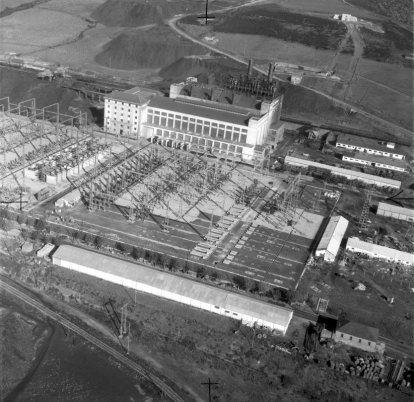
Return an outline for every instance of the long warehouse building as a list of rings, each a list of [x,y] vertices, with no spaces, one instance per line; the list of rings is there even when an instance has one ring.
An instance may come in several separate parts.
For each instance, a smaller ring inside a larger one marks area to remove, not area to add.
[[[400,263],[406,265],[414,265],[414,254],[371,243],[365,242],[356,237],[350,237],[347,242],[346,249],[355,253],[363,254],[373,258],[386,260],[391,262]]]
[[[168,273],[159,271],[98,253],[68,245],[62,245],[52,256],[53,264],[92,276],[130,288],[211,312],[236,319],[249,326],[258,325],[279,331],[285,335],[293,315],[292,308],[278,306],[254,299],[222,289]]]
[[[330,262],[334,262],[340,247],[341,242],[344,236],[348,226],[348,220],[341,216],[336,216],[331,218],[325,230],[317,248],[315,252],[315,257],[322,257],[323,255],[325,261]]]
[[[380,215],[410,222],[414,222],[414,209],[406,208],[382,202],[379,202],[377,211],[377,215]]]
[[[288,165],[296,166],[297,168],[306,169],[313,168],[328,171],[332,174],[338,176],[345,177],[349,180],[357,180],[369,184],[375,185],[379,187],[390,187],[400,189],[401,185],[401,181],[373,175],[351,170],[316,162],[309,160],[287,155],[285,158],[284,163]]]

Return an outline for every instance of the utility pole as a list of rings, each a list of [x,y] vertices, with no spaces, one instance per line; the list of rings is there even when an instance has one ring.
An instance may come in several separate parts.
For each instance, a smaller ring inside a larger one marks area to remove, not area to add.
[[[211,387],[212,385],[216,385],[220,384],[216,382],[211,382],[210,377],[208,378],[208,382],[201,383],[201,385],[206,385],[208,386],[209,398],[209,402],[211,402]]]

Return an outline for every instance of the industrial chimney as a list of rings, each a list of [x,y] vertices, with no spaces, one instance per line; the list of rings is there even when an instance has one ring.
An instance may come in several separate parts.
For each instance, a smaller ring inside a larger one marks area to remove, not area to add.
[[[268,82],[271,82],[272,81],[274,68],[273,63],[269,63],[268,75],[267,78]]]

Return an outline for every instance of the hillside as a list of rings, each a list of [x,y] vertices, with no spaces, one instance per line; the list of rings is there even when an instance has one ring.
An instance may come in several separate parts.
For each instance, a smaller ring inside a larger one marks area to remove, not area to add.
[[[356,6],[361,7],[385,16],[399,23],[401,23],[410,27],[413,28],[413,0],[347,0],[352,4]]]
[[[161,69],[158,74],[166,80],[182,80],[190,76],[197,77],[202,82],[207,82],[209,76],[213,75],[217,78],[219,78],[221,74],[226,74],[233,73],[236,75],[245,72],[246,68],[240,64],[221,56],[201,57],[193,56],[195,57],[183,57]]]
[[[204,0],[138,0],[109,0],[95,9],[91,16],[98,21],[108,26],[114,26],[135,27],[152,24],[158,24],[176,14],[193,12],[197,12],[203,9],[205,2]]]
[[[184,56],[206,54],[206,49],[200,46],[180,37],[173,32],[166,26],[158,26],[145,31],[123,33],[105,45],[103,52],[97,55],[95,59],[99,64],[112,68],[130,70],[144,68],[158,68],[166,66],[174,62]]]

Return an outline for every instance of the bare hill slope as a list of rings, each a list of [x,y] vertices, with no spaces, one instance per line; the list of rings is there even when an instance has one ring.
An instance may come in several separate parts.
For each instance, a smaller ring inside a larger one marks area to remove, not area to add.
[[[106,45],[101,53],[96,56],[95,60],[99,63],[112,68],[130,70],[144,68],[158,68],[166,66],[174,62],[184,56],[206,54],[206,50],[202,47],[178,36],[166,26],[160,26],[144,31],[125,33],[121,34]]]
[[[197,12],[203,10],[204,0],[122,0],[109,0],[95,9],[91,16],[100,22],[108,26],[117,26],[134,27],[156,23],[157,24],[176,14],[184,13]]]

